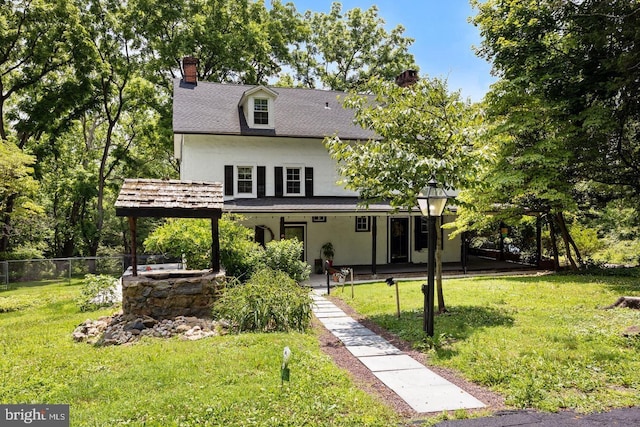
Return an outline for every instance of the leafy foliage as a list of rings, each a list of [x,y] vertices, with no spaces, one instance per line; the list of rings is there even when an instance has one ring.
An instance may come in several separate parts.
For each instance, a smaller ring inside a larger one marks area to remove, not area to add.
[[[271,332],[276,331],[303,331],[309,326],[311,315],[311,300],[308,289],[300,286],[284,272],[267,268],[258,271],[243,285],[226,288],[222,296],[216,303],[214,307],[214,317],[229,320],[237,331]]]
[[[211,266],[211,247],[212,241],[210,221],[205,219],[171,219],[151,233],[144,243],[145,251],[167,254],[173,257],[184,258],[188,269],[205,269]],[[219,222],[220,244],[220,261],[228,276],[250,276],[261,249],[253,240],[251,230],[241,225],[225,215]]]
[[[32,302],[27,298],[23,296],[9,295],[11,296],[0,296],[0,313],[5,313],[22,310],[23,309],[31,306]]]
[[[332,157],[337,160],[340,174],[347,188],[359,191],[363,201],[390,200],[393,206],[413,209],[417,204],[417,196],[432,177],[447,188],[462,188],[474,179],[487,153],[480,146],[473,150],[475,132],[479,131],[478,117],[469,105],[461,100],[458,93],[449,93],[445,81],[424,77],[412,86],[404,88],[384,79],[372,78],[366,88],[374,95],[368,96],[352,93],[344,100],[344,106],[355,110],[356,121],[361,127],[372,130],[376,135],[364,144],[352,144],[336,136],[326,139],[325,143]]]
[[[263,263],[268,268],[281,271],[287,274],[290,278],[299,283],[309,278],[311,267],[305,262],[301,260],[302,253],[304,248],[303,243],[294,238],[277,241],[275,240],[268,242],[265,246],[263,257]]]
[[[637,133],[640,117],[638,82],[635,69],[640,60],[639,40],[637,31],[640,5],[637,1],[603,1],[591,0],[578,2],[490,0],[485,2],[472,2],[479,12],[472,22],[479,27],[483,41],[477,53],[492,61],[494,73],[502,79],[493,86],[484,101],[491,130],[486,134],[497,159],[486,172],[478,177],[481,184],[459,197],[464,205],[474,210],[463,212],[458,224],[463,228],[472,225],[479,216],[495,210],[496,204],[508,208],[502,212],[503,219],[519,220],[522,215],[535,212],[549,224],[551,238],[562,236],[564,248],[560,249],[554,244],[554,255],[564,252],[573,264],[572,253],[580,264],[579,246],[572,237],[567,216],[583,214],[591,209],[600,209],[613,199],[629,200],[629,195],[640,195],[640,160]]]
[[[329,14],[306,11],[305,20],[310,30],[306,39],[293,52],[293,66],[296,71],[296,79],[306,86],[311,87],[321,86],[336,90],[360,89],[373,75],[391,81],[404,70],[417,68],[413,56],[407,52],[414,39],[403,36],[404,29],[400,24],[388,32],[385,28],[385,22],[378,14],[378,8],[374,5],[366,10],[356,8],[343,12],[341,3],[333,2]]]
[[[84,312],[89,311],[93,311],[103,307],[113,306],[116,295],[116,288],[118,284],[118,280],[110,276],[104,275],[97,275],[89,274],[85,276],[78,299],[78,304],[80,311]]]

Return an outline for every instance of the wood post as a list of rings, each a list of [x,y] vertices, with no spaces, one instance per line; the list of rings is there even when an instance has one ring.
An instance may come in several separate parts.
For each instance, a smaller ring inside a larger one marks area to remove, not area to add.
[[[133,276],[137,276],[137,217],[128,217],[128,220],[131,238],[131,251],[132,273]]]
[[[212,246],[211,247],[211,268],[213,272],[220,272],[220,257],[219,234],[219,216],[211,217]]]

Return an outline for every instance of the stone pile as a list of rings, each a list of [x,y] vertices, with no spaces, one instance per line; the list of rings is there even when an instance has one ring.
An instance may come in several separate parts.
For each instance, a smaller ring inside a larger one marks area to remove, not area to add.
[[[75,342],[85,342],[101,346],[120,345],[134,342],[145,336],[152,337],[169,338],[177,335],[184,340],[196,340],[212,336],[225,334],[228,328],[227,324],[213,320],[194,317],[179,316],[169,319],[157,320],[148,316],[135,316],[119,313],[113,316],[102,317],[97,320],[88,320],[77,326],[72,335]]]

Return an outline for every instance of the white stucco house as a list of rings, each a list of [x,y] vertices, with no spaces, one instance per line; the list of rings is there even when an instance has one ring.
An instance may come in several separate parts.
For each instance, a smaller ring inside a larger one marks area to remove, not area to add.
[[[392,213],[392,208],[386,203],[371,204],[367,209],[359,204],[358,194],[337,184],[339,180],[335,161],[331,159],[323,143],[324,137],[337,134],[341,139],[363,144],[375,134],[353,123],[353,111],[344,109],[339,99],[344,93],[335,91],[197,82],[196,75],[197,61],[186,57],[184,64],[184,78],[173,80],[173,115],[174,153],[180,164],[180,179],[224,183],[224,212],[239,213],[246,218],[245,225],[254,229],[256,241],[263,243],[276,239],[296,237],[304,243],[304,259],[317,270],[323,243],[332,242],[335,251],[334,265],[369,268],[374,275],[378,265],[423,263],[427,261],[427,228],[418,208],[411,212]],[[443,262],[459,262],[461,255],[460,239],[449,240],[445,229],[443,241]],[[453,219],[445,216],[445,222]]]

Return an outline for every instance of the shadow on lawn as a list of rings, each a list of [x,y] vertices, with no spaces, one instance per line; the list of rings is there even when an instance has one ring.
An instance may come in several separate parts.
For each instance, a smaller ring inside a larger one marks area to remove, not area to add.
[[[422,310],[416,311],[402,311],[399,319],[395,314],[388,314],[373,316],[369,318],[373,322],[393,333],[402,339],[410,342],[414,348],[421,350],[428,348],[434,348],[441,358],[451,358],[455,353],[447,344],[458,341],[466,340],[476,332],[482,329],[497,327],[509,327],[513,325],[514,319],[507,309],[503,309],[481,306],[454,306],[449,308],[447,313],[436,315],[434,322],[435,333],[433,338],[426,337],[422,329],[423,321]]]

